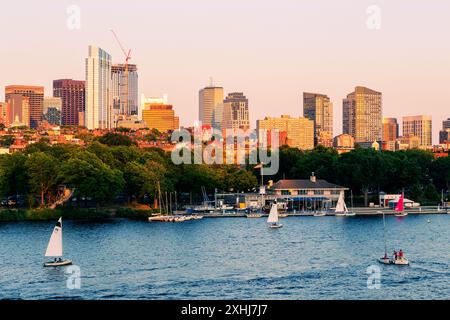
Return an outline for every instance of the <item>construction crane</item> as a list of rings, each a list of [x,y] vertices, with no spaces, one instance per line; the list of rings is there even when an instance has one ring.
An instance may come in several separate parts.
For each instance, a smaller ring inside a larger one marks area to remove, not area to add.
[[[124,70],[124,77],[123,90],[120,96],[120,106],[119,117],[116,121],[116,127],[120,120],[120,116],[125,116],[130,114],[129,105],[129,62],[131,59],[131,49],[127,50],[125,49],[114,30],[111,30],[125,57]]]

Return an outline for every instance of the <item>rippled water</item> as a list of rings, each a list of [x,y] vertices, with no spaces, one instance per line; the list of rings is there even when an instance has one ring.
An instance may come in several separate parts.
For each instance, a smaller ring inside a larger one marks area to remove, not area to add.
[[[307,217],[283,219],[284,229],[269,231],[263,219],[207,219],[179,224],[163,224],[124,220],[97,222],[64,221],[64,255],[81,268],[81,289],[71,291],[65,286],[68,276],[63,269],[48,269],[42,267],[44,253],[54,222],[0,223],[0,298],[5,299],[450,299],[450,215],[439,216],[410,216],[405,219],[387,218],[389,249],[403,249],[412,263],[411,267],[380,266],[376,261],[384,252],[382,218],[361,218]],[[367,268],[372,265],[381,267],[381,290],[367,289]]]

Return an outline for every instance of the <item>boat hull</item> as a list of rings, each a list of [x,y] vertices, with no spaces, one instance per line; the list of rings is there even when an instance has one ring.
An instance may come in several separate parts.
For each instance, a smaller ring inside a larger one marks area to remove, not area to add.
[[[279,229],[283,227],[283,225],[279,224],[275,225],[270,225],[269,228],[272,229]]]
[[[326,213],[318,213],[313,215],[315,216],[313,217],[325,217],[326,215]]]
[[[66,259],[65,260],[54,262],[48,262],[44,263],[44,267],[61,267],[65,266],[72,265],[72,260]]]
[[[356,216],[356,213],[346,213],[345,216],[348,217],[352,217]]]
[[[262,214],[250,214],[245,217],[249,218],[262,218]]]
[[[408,216],[408,213],[404,213],[400,214],[395,214],[396,217],[404,217]]]
[[[408,260],[404,258],[402,259],[393,260],[381,258],[380,257],[379,261],[381,264],[392,265],[405,266],[409,266],[410,264]]]

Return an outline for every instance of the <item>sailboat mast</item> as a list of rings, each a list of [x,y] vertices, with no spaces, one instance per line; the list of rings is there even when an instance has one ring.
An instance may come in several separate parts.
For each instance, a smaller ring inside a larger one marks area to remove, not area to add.
[[[384,233],[384,239],[385,251],[386,256],[387,254],[387,247],[386,232],[386,225],[385,214],[383,210],[383,217]]]

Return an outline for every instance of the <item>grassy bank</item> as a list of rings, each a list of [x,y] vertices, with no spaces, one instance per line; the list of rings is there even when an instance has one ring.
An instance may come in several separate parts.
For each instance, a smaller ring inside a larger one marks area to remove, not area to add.
[[[0,210],[0,221],[4,222],[11,221],[42,221],[55,220],[60,218],[74,220],[99,219],[124,218],[137,219],[145,219],[152,214],[152,210],[146,210],[130,208],[110,208],[90,209],[58,209],[53,210],[49,209],[28,209]]]

